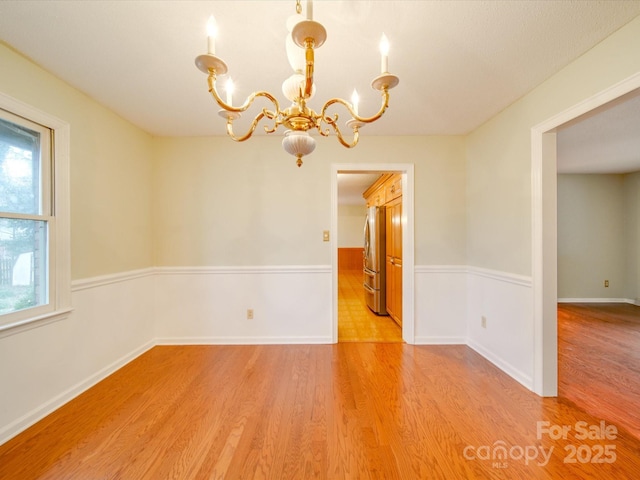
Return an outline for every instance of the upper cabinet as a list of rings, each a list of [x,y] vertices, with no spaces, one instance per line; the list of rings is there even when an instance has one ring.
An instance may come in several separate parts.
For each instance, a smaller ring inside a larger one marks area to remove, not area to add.
[[[386,194],[387,187],[387,183],[392,176],[393,178],[393,174],[383,174],[363,193],[367,206],[367,207],[374,206],[382,206],[387,203]]]
[[[394,174],[389,178],[388,178],[384,185],[385,187],[385,203],[388,203],[397,198],[402,196],[402,176],[399,174]]]

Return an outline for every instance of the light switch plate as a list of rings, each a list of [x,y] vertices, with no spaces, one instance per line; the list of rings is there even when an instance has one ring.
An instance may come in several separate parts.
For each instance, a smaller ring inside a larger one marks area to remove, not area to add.
[[[330,232],[328,230],[324,230],[326,231],[323,231],[323,240],[324,242],[328,242],[330,239]]]

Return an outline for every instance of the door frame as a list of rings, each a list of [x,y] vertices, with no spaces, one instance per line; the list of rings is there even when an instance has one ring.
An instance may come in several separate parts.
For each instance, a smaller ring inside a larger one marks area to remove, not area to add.
[[[338,343],[338,198],[337,177],[338,173],[381,173],[392,172],[402,174],[402,188],[403,196],[402,200],[403,262],[403,282],[402,307],[403,311],[402,332],[403,340],[409,344],[415,344],[415,263],[414,214],[414,164],[400,163],[363,163],[361,164],[331,164],[331,215],[330,238],[331,258],[332,338],[332,343]]]
[[[558,384],[557,321],[557,161],[556,128],[584,114],[616,99],[640,87],[640,73],[636,73],[533,127],[531,133],[532,234],[532,266],[534,345],[534,391],[540,396],[557,396]]]

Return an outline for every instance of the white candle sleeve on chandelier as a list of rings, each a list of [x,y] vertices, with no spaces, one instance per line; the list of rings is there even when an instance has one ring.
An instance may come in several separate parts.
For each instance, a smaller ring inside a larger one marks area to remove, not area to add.
[[[225,85],[226,93],[226,102],[228,105],[232,105],[233,100],[232,98],[234,90],[234,84],[231,78],[228,78]]]
[[[207,22],[207,26],[206,28],[207,32],[208,54],[215,55],[215,42],[217,34],[217,27],[214,16],[212,14]]]
[[[354,90],[351,97],[352,105],[352,107],[356,115],[360,114],[358,112],[359,97],[357,92],[354,88]]]
[[[388,39],[384,33],[383,33],[381,38],[379,47],[381,56],[381,73],[388,73],[388,63],[389,43]]]
[[[307,0],[306,7],[307,16],[307,20],[312,21],[313,19],[313,0]]]

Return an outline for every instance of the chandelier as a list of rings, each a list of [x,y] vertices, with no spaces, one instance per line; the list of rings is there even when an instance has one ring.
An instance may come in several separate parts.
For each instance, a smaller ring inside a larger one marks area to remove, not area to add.
[[[370,117],[360,116],[358,112],[358,96],[355,90],[350,102],[337,98],[329,99],[317,113],[306,104],[315,94],[314,78],[314,50],[322,46],[327,38],[326,31],[322,24],[313,20],[313,0],[306,0],[306,19],[301,15],[302,9],[300,0],[296,0],[296,14],[289,17],[287,23],[288,35],[286,41],[287,56],[294,73],[283,82],[282,89],[285,96],[292,104],[288,107],[282,110],[274,94],[264,91],[253,92],[240,106],[232,106],[233,84],[228,80],[225,101],[215,88],[218,77],[227,74],[228,69],[226,63],[215,54],[216,25],[212,15],[207,25],[208,53],[198,56],[195,61],[197,67],[208,76],[208,85],[210,93],[221,109],[218,113],[227,120],[226,127],[227,133],[233,140],[241,142],[250,138],[263,118],[271,124],[263,126],[266,133],[274,133],[282,124],[286,129],[282,143],[285,151],[296,157],[298,166],[302,166],[302,157],[311,154],[315,148],[315,140],[308,132],[314,129],[325,138],[333,131],[342,145],[350,149],[358,144],[360,126],[377,121],[384,113],[388,106],[389,98],[389,90],[399,84],[399,77],[388,72],[388,42],[384,33],[380,44],[381,62],[381,74],[372,80],[372,88],[381,92],[382,102],[379,111]],[[233,124],[260,96],[273,103],[273,109],[265,108],[255,116],[246,133],[239,135],[234,134]],[[338,114],[330,115],[326,112],[334,103],[345,107],[350,116],[345,126],[352,130],[352,138],[349,142],[343,134],[338,123]]]

